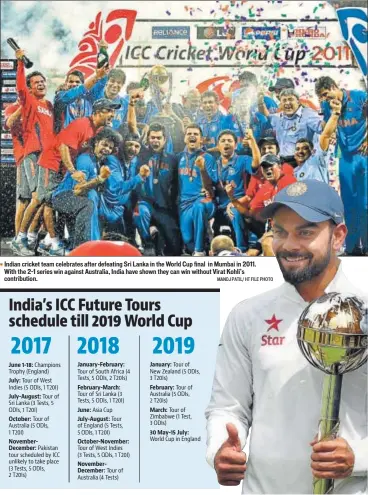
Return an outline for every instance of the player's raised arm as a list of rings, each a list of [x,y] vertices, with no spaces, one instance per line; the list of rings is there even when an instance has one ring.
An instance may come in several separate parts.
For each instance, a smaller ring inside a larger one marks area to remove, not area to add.
[[[323,151],[327,151],[329,147],[331,139],[337,128],[339,119],[341,115],[342,104],[340,100],[335,99],[330,101],[331,113],[330,117],[325,125],[322,133],[320,137],[320,146]]]
[[[259,167],[261,159],[261,156],[259,148],[255,139],[253,133],[252,129],[248,128],[247,131],[242,143],[244,147],[248,146],[251,150],[252,156],[252,167],[253,171],[256,171]]]

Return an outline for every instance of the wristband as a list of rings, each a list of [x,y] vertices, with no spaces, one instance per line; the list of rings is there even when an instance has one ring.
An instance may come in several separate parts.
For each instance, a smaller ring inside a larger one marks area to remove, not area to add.
[[[334,112],[334,115],[339,116],[341,116],[341,113]]]

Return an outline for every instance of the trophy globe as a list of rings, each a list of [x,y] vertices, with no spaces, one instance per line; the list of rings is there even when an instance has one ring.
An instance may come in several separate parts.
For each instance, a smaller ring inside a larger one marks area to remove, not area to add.
[[[297,336],[300,349],[305,357],[312,365],[329,374],[341,374],[357,369],[367,361],[368,349],[367,321],[368,317],[367,306],[362,299],[350,294],[329,293],[312,302],[304,311],[299,319]]]

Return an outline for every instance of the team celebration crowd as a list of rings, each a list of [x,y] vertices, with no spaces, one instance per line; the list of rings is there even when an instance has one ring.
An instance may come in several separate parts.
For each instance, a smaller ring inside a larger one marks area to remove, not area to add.
[[[22,256],[46,255],[61,256],[89,240],[124,239],[138,247],[144,255],[203,256],[209,252],[211,240],[233,238],[234,254],[272,256],[272,225],[261,213],[280,190],[295,182],[311,179],[335,185],[334,168],[338,162],[339,187],[345,210],[345,222],[349,231],[344,252],[349,255],[368,255],[367,116],[367,92],[358,89],[344,90],[328,75],[315,80],[315,92],[320,104],[320,109],[300,98],[292,79],[279,78],[274,85],[261,91],[256,77],[249,69],[240,73],[234,89],[228,95],[230,104],[226,111],[220,104],[218,92],[209,90],[202,93],[196,88],[189,88],[180,103],[171,103],[171,76],[164,66],[155,66],[143,81],[127,81],[123,70],[104,65],[86,79],[79,70],[68,73],[62,86],[56,91],[53,102],[46,100],[47,78],[39,71],[25,73],[23,50],[17,50],[17,102],[6,107],[5,114],[5,131],[11,132],[17,168],[17,203],[15,221],[15,236],[11,243],[14,254]]]

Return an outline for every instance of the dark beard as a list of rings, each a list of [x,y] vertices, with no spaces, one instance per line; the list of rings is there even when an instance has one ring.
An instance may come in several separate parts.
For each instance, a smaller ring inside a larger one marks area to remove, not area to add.
[[[331,258],[331,250],[329,249],[323,259],[313,262],[313,258],[311,258],[312,261],[308,265],[308,266],[302,269],[294,271],[289,271],[284,268],[281,262],[281,257],[286,256],[290,257],[293,256],[298,257],[299,255],[282,252],[278,253],[276,256],[278,262],[285,281],[295,286],[304,282],[309,281],[318,276],[324,271],[330,262]],[[304,255],[300,254],[302,256]]]

